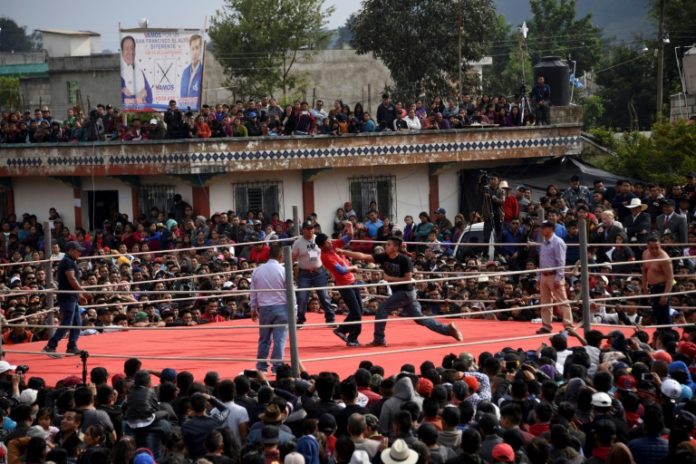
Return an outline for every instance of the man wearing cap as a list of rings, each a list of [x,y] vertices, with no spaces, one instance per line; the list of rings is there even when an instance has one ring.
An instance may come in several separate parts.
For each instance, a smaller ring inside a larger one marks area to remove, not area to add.
[[[661,201],[663,214],[657,216],[656,223],[657,228],[660,237],[664,236],[667,229],[674,235],[674,242],[681,244],[687,243],[688,233],[687,221],[685,216],[676,213],[675,210],[676,205],[674,199],[664,199]]]
[[[80,314],[78,293],[85,293],[79,282],[80,271],[76,261],[84,249],[77,241],[71,241],[66,244],[66,251],[57,268],[58,295],[57,300],[61,317],[60,326],[82,326]],[[81,353],[76,344],[80,334],[80,328],[67,329],[59,327],[42,351],[46,353],[55,353],[58,343],[69,330],[69,340],[66,353],[71,354],[77,354]]]
[[[335,313],[332,307],[326,288],[328,284],[328,277],[322,264],[320,247],[316,245],[314,230],[315,223],[308,220],[302,224],[301,236],[293,243],[292,252],[293,261],[297,261],[299,270],[298,283],[298,289],[324,287],[317,291],[321,305],[325,314],[325,321],[331,325],[335,320]],[[299,290],[297,294],[297,323],[303,325],[306,321],[306,313],[309,294],[308,290]]]
[[[571,309],[567,301],[563,266],[565,266],[567,245],[554,232],[554,224],[548,221],[544,221],[541,226],[540,232],[543,239],[539,249],[539,265],[541,269],[541,276],[539,285],[541,302],[544,306],[540,309],[543,327],[538,330],[536,334],[552,333],[552,322],[553,308],[552,304],[556,304],[565,328],[572,328],[573,321]]]
[[[643,204],[639,198],[633,198],[626,207],[629,209],[631,214],[624,219],[623,224],[628,238],[630,242],[646,243],[651,227],[651,219],[649,214],[643,211],[647,210],[648,205],[644,203]]]
[[[444,208],[440,207],[433,212],[433,221],[435,225],[441,233],[445,231],[450,231],[452,228],[452,224],[450,220],[446,216],[446,211]]]
[[[651,299],[653,324],[666,325],[671,324],[671,317],[669,305],[669,296],[661,294],[671,292],[674,281],[674,274],[673,267],[667,253],[661,248],[659,238],[655,237],[650,237],[647,242],[647,248],[643,253],[642,258],[644,262],[642,265],[642,289],[644,294],[656,295]]]

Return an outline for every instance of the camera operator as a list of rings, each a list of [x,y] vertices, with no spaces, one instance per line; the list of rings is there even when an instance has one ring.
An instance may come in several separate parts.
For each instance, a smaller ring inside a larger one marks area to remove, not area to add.
[[[495,174],[488,175],[487,171],[481,171],[479,178],[479,184],[480,192],[483,198],[482,207],[482,218],[484,222],[484,243],[489,243],[492,230],[495,231],[496,242],[501,236],[501,232],[504,214],[503,207],[505,196],[504,190],[499,187],[500,179],[499,175]]]

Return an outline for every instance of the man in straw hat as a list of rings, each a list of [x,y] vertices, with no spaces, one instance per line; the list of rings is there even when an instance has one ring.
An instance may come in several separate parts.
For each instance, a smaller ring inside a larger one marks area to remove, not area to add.
[[[415,464],[418,460],[418,454],[413,450],[408,447],[404,440],[400,439],[397,439],[390,448],[383,450],[381,454],[381,459],[384,464]]]

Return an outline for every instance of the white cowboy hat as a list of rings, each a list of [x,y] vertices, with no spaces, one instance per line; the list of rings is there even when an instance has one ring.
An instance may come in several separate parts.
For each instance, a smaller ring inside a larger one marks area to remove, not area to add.
[[[418,460],[418,456],[417,452],[409,448],[405,441],[401,439],[397,439],[390,448],[383,450],[381,454],[381,459],[384,464],[415,464]]]
[[[627,206],[626,204],[626,208],[633,209],[633,208],[640,207],[641,211],[642,211],[646,210],[648,205],[641,202],[642,201],[638,198],[633,198]]]

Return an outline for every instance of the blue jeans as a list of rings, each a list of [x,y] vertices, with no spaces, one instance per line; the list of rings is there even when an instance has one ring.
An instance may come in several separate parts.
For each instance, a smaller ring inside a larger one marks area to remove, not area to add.
[[[69,297],[71,298],[58,298],[58,304],[61,317],[60,324],[62,326],[82,326],[79,307],[77,298]],[[68,331],[69,335],[68,349],[77,347],[77,341],[79,337],[81,329],[72,329],[58,328],[55,332],[52,338],[48,341],[47,346],[56,350],[58,344]]]
[[[147,448],[151,450],[156,460],[159,459],[163,456],[161,452],[162,443],[173,430],[169,421],[165,419],[156,419],[150,426],[135,429],[131,429],[131,433],[134,437],[138,448]]]
[[[362,300],[359,288],[355,287],[353,288],[338,289],[340,294],[347,306],[349,311],[344,321],[344,322],[361,321],[363,311]],[[348,342],[357,341],[361,331],[361,324],[352,324],[350,325],[340,325],[337,330],[348,335]]]
[[[287,331],[288,317],[286,305],[273,305],[259,307],[259,324],[263,325],[284,324],[284,327],[267,328],[259,327],[259,335],[257,355],[257,369],[264,372],[268,370],[268,364],[267,360],[272,342],[273,346],[271,356],[272,372],[283,363],[283,359],[287,337]]]
[[[299,270],[298,289],[318,287],[326,287],[328,284],[328,275],[323,267],[313,272]],[[304,324],[306,321],[306,315],[307,305],[309,298],[309,291],[297,291],[297,324]],[[330,323],[335,322],[335,313],[331,306],[331,303],[328,294],[328,290],[317,290],[321,306],[325,313],[325,322]]]
[[[386,321],[390,312],[399,308],[403,308],[400,314],[405,317],[418,317],[423,316],[420,304],[416,299],[416,294],[415,290],[398,290],[393,290],[393,294],[378,306],[375,321],[384,321],[375,323],[374,334],[373,341],[380,343],[385,342],[385,335]],[[416,323],[424,326],[433,331],[443,335],[450,335],[451,331],[450,327],[442,324],[434,319],[417,319]]]

